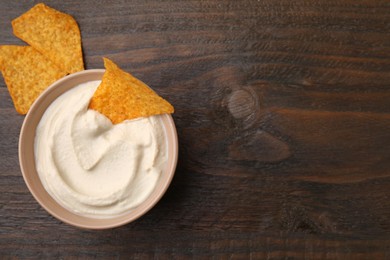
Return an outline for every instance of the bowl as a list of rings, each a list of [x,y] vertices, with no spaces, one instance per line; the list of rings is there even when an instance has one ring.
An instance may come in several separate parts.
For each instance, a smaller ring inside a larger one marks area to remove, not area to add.
[[[137,207],[118,215],[107,217],[105,218],[81,215],[75,213],[65,208],[53,199],[45,189],[42,184],[35,166],[34,145],[36,129],[44,113],[49,106],[55,99],[68,90],[82,83],[97,80],[101,80],[105,70],[101,69],[94,69],[92,70],[87,70],[69,75],[55,82],[43,92],[31,107],[24,120],[21,131],[19,141],[19,161],[24,180],[31,193],[38,203],[49,213],[56,218],[64,222],[74,226],[86,229],[104,229],[116,227],[132,222],[143,215],[153,207],[161,198],[168,188],[174,175],[176,167],[178,155],[178,140],[175,125],[171,115],[167,114],[161,115],[161,119],[164,127],[167,141],[168,151],[168,158],[166,167],[159,179],[157,184],[153,191],[147,199]]]

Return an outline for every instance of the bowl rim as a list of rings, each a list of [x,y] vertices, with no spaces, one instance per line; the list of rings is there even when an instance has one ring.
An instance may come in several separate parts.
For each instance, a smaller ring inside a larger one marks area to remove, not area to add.
[[[169,187],[175,174],[178,158],[178,138],[176,129],[173,118],[170,114],[164,114],[166,121],[170,127],[170,129],[164,126],[167,135],[169,130],[172,138],[172,162],[167,167],[168,174],[167,178],[164,182],[162,187],[155,196],[155,198],[144,207],[137,214],[131,215],[132,209],[120,215],[129,215],[129,217],[117,222],[105,225],[81,224],[70,220],[54,211],[43,201],[39,198],[38,193],[34,188],[27,175],[31,169],[27,169],[25,163],[27,158],[24,146],[26,142],[26,132],[30,130],[28,128],[30,120],[35,116],[34,112],[41,104],[48,94],[52,92],[58,85],[62,85],[67,81],[90,74],[101,74],[102,77],[106,69],[88,69],[68,75],[56,81],[43,91],[33,103],[25,117],[20,131],[18,147],[19,162],[23,178],[26,185],[36,201],[51,215],[63,222],[76,227],[84,229],[106,229],[118,227],[134,221],[142,216],[152,209],[161,199]],[[76,83],[73,87],[66,89],[50,101],[41,114],[39,115],[38,122],[33,130],[35,135],[36,127],[39,123],[44,113],[54,100],[64,93],[77,85]],[[90,216],[83,216],[81,213],[81,217],[93,220],[106,220],[115,219],[116,216],[104,218],[94,218]],[[54,201],[56,204],[64,210],[72,214],[78,215],[59,204],[45,189],[43,189]],[[145,201],[135,208],[136,209],[143,205]],[[154,192],[145,200],[148,201]],[[37,176],[40,184],[41,182],[39,176]],[[38,174],[35,167],[34,171]]]

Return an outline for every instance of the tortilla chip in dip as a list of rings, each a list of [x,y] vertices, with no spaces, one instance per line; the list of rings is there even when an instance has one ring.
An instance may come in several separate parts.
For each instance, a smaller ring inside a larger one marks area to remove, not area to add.
[[[104,64],[106,69],[101,83],[98,87],[89,105],[89,108],[96,110],[110,119],[112,123],[117,124],[123,121],[140,117],[146,117],[159,114],[172,113],[175,111],[171,104],[156,93],[144,83],[128,73],[120,69],[117,65],[107,58],[104,58]]]

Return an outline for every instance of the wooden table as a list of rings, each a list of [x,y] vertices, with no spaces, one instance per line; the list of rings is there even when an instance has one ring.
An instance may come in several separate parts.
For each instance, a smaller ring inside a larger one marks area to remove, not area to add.
[[[18,161],[18,137],[24,117],[16,113],[3,80],[0,81],[0,256],[10,258],[125,258],[196,258],[273,259],[390,259],[390,1],[315,0],[311,1],[300,0],[216,1],[109,1],[74,1],[45,1],[48,5],[74,16],[81,28],[86,69],[103,68],[102,56],[111,58],[123,68],[143,80],[174,104],[176,111],[174,115],[180,142],[180,158],[173,182],[163,199],[149,212],[137,221],[116,229],[101,231],[81,230],[60,222],[40,207],[29,192],[23,180]],[[31,8],[35,1],[4,1],[0,9],[0,44],[24,44],[12,35],[11,20]]]

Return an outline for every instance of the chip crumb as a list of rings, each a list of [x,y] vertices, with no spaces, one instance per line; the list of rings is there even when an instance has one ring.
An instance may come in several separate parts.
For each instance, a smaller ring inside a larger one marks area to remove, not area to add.
[[[125,120],[135,119],[136,118],[168,113],[173,113],[174,109],[171,104],[156,93],[144,83],[128,73],[122,70],[113,62],[107,58],[103,58],[106,70],[101,83],[94,94],[88,107],[103,114],[111,120],[113,124],[117,124]]]

